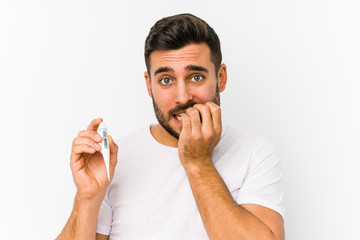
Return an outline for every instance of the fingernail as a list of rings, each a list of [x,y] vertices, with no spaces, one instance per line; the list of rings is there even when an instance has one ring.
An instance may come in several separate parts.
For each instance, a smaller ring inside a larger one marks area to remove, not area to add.
[[[98,141],[102,140],[101,139],[100,135],[97,135],[95,136]]]

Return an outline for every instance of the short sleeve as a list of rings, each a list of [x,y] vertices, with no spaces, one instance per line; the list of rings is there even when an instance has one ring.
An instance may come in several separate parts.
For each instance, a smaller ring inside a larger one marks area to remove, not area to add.
[[[265,138],[263,138],[257,142],[254,147],[250,158],[250,162],[247,174],[237,196],[236,201],[239,204],[257,204],[271,209],[279,213],[285,219],[285,210],[283,204],[283,191],[281,181],[282,175],[279,157],[274,145]]]
[[[108,192],[107,192],[101,205],[100,208],[98,216],[97,223],[96,232],[100,234],[106,235],[110,235],[112,222],[112,209],[109,203],[108,196]]]

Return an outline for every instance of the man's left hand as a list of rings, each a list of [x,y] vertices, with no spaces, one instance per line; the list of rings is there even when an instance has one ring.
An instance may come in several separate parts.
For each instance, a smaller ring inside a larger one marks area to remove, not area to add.
[[[204,104],[196,104],[192,107],[188,108],[182,118],[182,129],[180,134],[178,146],[179,156],[182,164],[185,168],[193,166],[200,167],[204,165],[212,164],[212,154],[215,147],[218,143],[220,141],[222,128],[221,117],[221,110],[219,106],[211,101]]]

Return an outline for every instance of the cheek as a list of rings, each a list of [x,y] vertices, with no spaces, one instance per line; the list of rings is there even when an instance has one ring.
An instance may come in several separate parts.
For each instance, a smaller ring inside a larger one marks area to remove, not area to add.
[[[216,86],[206,85],[204,86],[203,86],[194,90],[194,95],[199,102],[204,103],[210,101],[212,98],[213,100],[214,95],[216,92]]]
[[[155,89],[153,89],[153,98],[156,103],[161,110],[161,111],[166,112],[171,108],[171,107],[173,96],[172,96],[170,91],[163,91]]]

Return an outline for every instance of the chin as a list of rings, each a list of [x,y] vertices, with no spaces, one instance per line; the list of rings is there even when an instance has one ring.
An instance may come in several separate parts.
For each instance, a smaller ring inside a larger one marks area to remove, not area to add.
[[[173,126],[170,126],[173,124],[168,123],[170,122],[165,123],[162,121],[158,121],[161,126],[162,126],[164,130],[165,129],[168,134],[172,136],[178,140],[179,138],[180,133],[181,129],[177,131],[177,128]]]

